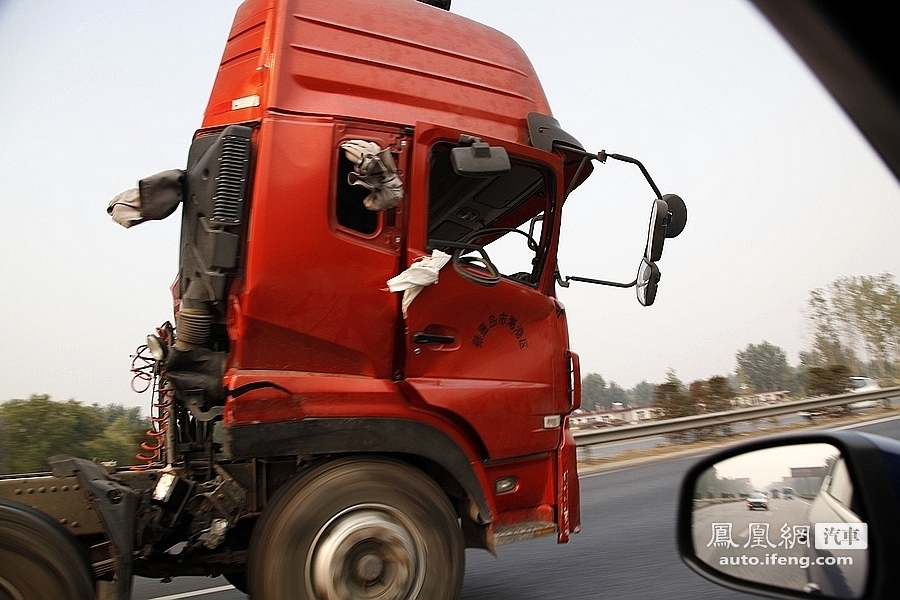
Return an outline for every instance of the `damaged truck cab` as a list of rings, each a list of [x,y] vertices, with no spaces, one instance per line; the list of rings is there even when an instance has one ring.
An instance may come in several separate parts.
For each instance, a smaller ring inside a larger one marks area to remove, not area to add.
[[[555,121],[532,65],[517,44],[503,34],[443,10],[411,0],[246,0],[236,14],[201,128],[194,137],[185,169],[145,179],[131,206],[111,206],[114,215],[135,223],[182,207],[180,265],[174,286],[175,326],[166,323],[147,339],[145,373],[153,376],[153,441],[144,445],[146,469],[105,474],[85,461],[59,458],[52,479],[79,482],[98,521],[88,536],[65,519],[66,508],[39,506],[83,546],[90,575],[112,597],[128,597],[131,575],[221,574],[256,598],[359,598],[376,592],[386,598],[456,598],[462,585],[465,546],[492,550],[499,544],[553,533],[561,543],[580,530],[575,444],[566,420],[580,400],[579,359],[569,346],[565,309],[555,295],[557,283],[600,280],[561,277],[555,260],[565,197],[591,173],[591,161],[624,156],[589,153]],[[674,237],[684,225],[681,199],[657,195],[646,253],[636,282],[645,305],[653,302],[663,237]],[[127,511],[109,500],[108,489],[129,501]]]
[[[562,421],[577,404],[577,359],[569,350],[564,308],[553,296],[560,207],[581,158],[548,151],[532,147],[526,118],[555,126],[547,102],[528,60],[515,43],[493,30],[425,5],[404,1],[347,3],[337,11],[328,3],[245,3],[238,12],[202,127],[195,139],[188,163],[174,352],[196,354],[196,367],[185,364],[187,382],[181,387],[168,365],[165,372],[180,399],[192,394],[193,375],[210,363],[224,363],[223,373],[210,373],[209,387],[222,386],[196,402],[207,410],[224,403],[221,452],[228,461],[363,452],[413,457],[457,486],[450,502],[467,507],[462,518],[472,521],[473,543],[490,547],[512,525],[516,536],[557,531],[563,542],[578,526],[574,449]],[[364,201],[374,190],[350,183],[356,166],[345,146],[358,139],[388,152],[401,186],[402,200],[382,210],[370,210]],[[435,250],[454,255],[451,264],[403,310],[401,297],[386,290],[386,282]],[[508,270],[462,257],[461,245],[484,246],[500,237],[512,237]],[[482,164],[501,152],[508,158],[501,174],[485,173]],[[457,174],[453,164],[467,161],[474,174]],[[507,232],[532,221],[537,225],[523,235]],[[498,495],[496,481],[509,481]],[[454,160],[454,149],[467,150]]]

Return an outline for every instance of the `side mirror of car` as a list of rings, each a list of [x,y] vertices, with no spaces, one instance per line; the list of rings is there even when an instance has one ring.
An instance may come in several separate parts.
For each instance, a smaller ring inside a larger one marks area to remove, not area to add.
[[[900,442],[879,436],[847,431],[777,436],[739,445],[705,458],[688,472],[682,485],[678,507],[677,542],[681,558],[695,572],[725,587],[773,598],[850,598],[858,600],[895,597],[900,585],[900,570],[897,563],[900,552]]]

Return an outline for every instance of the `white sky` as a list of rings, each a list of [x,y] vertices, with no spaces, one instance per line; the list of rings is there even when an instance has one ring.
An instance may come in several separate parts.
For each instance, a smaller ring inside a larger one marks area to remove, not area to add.
[[[581,355],[583,373],[597,372],[627,388],[643,379],[659,383],[671,366],[685,382],[734,371],[736,351],[765,339],[786,349],[791,364],[810,342],[803,310],[809,291],[840,276],[900,272],[900,245],[893,221],[900,199],[900,188],[822,88],[750,5],[734,0],[631,0],[453,0],[453,10],[508,33],[522,45],[537,68],[557,120],[589,149],[626,154],[642,160],[663,192],[678,193],[688,203],[689,221],[683,236],[668,241],[660,266],[663,276],[656,306],[643,309],[630,291],[575,284],[559,294],[568,309],[573,349]],[[125,230],[109,220],[104,209],[111,198],[147,174],[184,166],[192,133],[199,123],[238,1],[161,2],[0,0],[0,185],[0,323],[0,401],[46,392],[56,399],[146,406],[149,398],[129,392],[129,355],[154,327],[172,316],[168,288],[177,270],[178,218]],[[573,196],[565,211],[560,267],[564,274],[631,281],[643,247],[651,193],[635,167],[609,161]]]

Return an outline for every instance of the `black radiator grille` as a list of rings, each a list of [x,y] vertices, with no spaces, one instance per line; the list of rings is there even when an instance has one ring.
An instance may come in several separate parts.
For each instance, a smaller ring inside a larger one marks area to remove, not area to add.
[[[216,191],[212,221],[227,226],[231,226],[240,224],[243,211],[243,205],[246,189],[250,151],[250,139],[236,136],[226,136],[222,141],[221,161],[218,180],[216,184]]]

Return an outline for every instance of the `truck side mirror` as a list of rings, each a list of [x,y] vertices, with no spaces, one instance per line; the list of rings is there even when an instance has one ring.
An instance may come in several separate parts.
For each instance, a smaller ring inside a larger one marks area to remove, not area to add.
[[[649,262],[644,258],[640,264],[636,279],[636,293],[638,301],[641,305],[646,307],[650,306],[654,303],[659,281],[661,275],[659,269],[655,263]]]
[[[658,261],[661,257],[665,239],[677,237],[685,228],[687,219],[687,212],[685,203],[680,197],[674,194],[666,194],[660,199],[655,200],[651,209],[651,213],[645,257],[649,262]]]
[[[647,242],[644,259],[648,262],[653,263],[661,258],[664,243],[667,236],[668,210],[667,202],[663,200],[654,200],[651,210]]]

